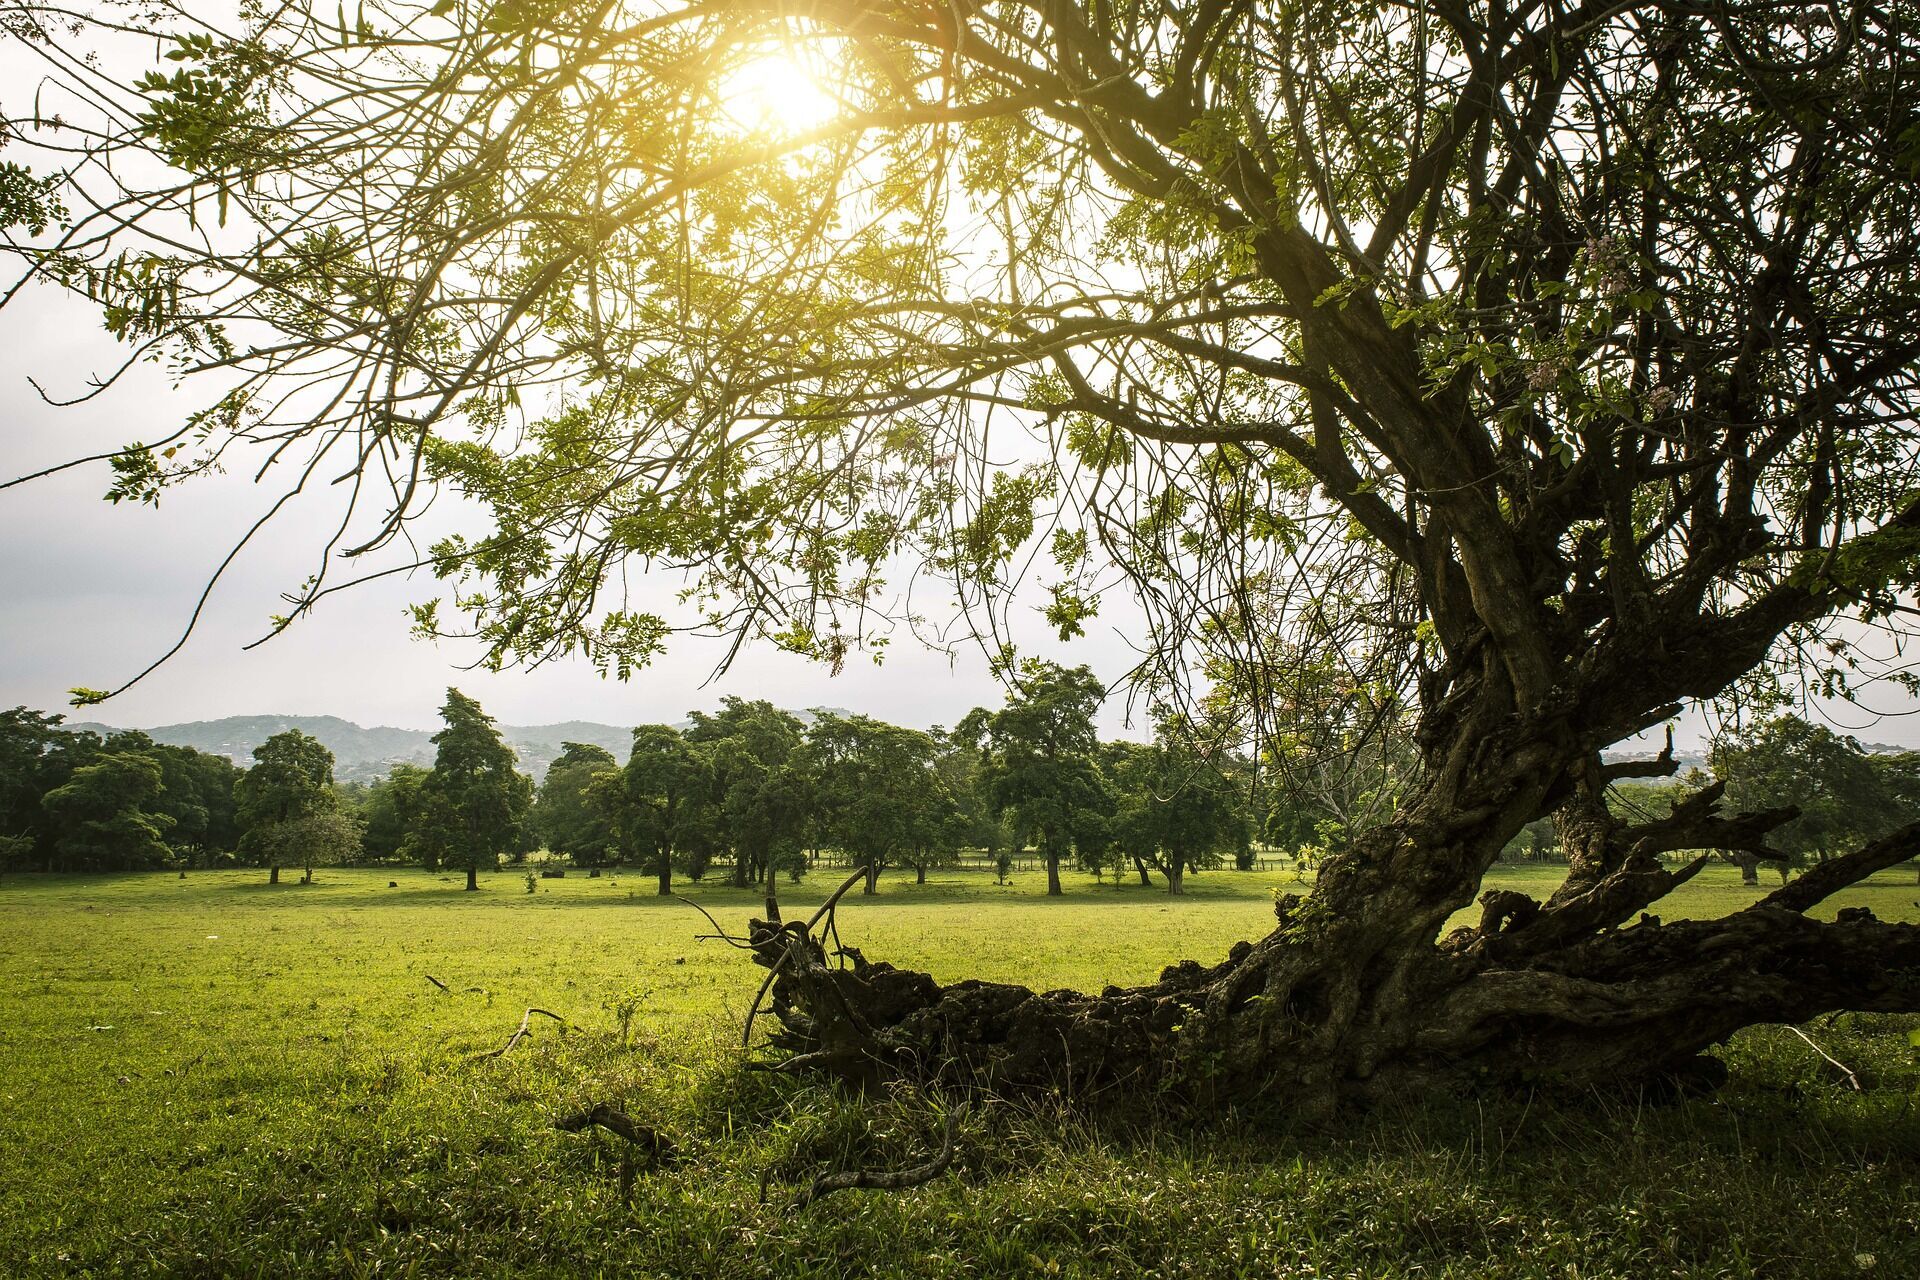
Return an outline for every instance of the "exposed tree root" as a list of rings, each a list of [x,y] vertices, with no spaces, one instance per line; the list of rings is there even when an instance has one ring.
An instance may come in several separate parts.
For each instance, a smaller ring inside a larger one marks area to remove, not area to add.
[[[1481,924],[1440,941],[1380,928],[1404,876],[1381,875],[1346,911],[1318,898],[1330,887],[1360,883],[1352,867],[1329,870],[1314,898],[1282,900],[1279,929],[1257,943],[1239,943],[1220,965],[1172,965],[1154,985],[1090,995],[975,981],[947,984],[827,944],[844,884],[806,925],[755,920],[748,938],[768,974],[753,1013],[765,1002],[780,1023],[769,1043],[790,1053],[782,1068],[824,1072],[860,1089],[902,1078],[1010,1093],[1043,1089],[1081,1098],[1144,1089],[1204,1108],[1222,1100],[1270,1100],[1309,1117],[1397,1092],[1498,1085],[1699,1087],[1717,1082],[1718,1063],[1698,1056],[1742,1026],[1801,1022],[1832,1009],[1920,1011],[1920,927],[1881,923],[1857,908],[1828,923],[1801,914],[1826,896],[1920,850],[1918,824],[1819,868],[1745,910],[1719,920],[1618,924],[1700,870],[1702,858],[1669,872],[1640,850],[1594,860],[1595,874],[1543,905],[1517,894],[1489,894]]]
[[[955,1157],[957,1125],[965,1108],[948,1110],[945,1120],[941,1150],[923,1164],[896,1171],[852,1170],[819,1175],[809,1187],[797,1194],[791,1206],[792,1211],[798,1211],[829,1194],[850,1189],[903,1190],[923,1185],[941,1176],[952,1166]]]
[[[678,1158],[676,1145],[667,1137],[651,1127],[637,1122],[623,1110],[611,1104],[599,1103],[588,1109],[554,1121],[554,1129],[577,1134],[596,1127],[603,1128],[623,1139],[651,1165],[670,1163]]]
[[[677,1148],[671,1140],[651,1127],[638,1123],[620,1108],[601,1102],[588,1110],[555,1120],[554,1128],[563,1132],[579,1133],[596,1127],[605,1129],[626,1140],[621,1152],[620,1177],[620,1199],[623,1206],[631,1204],[636,1155],[640,1158],[642,1166],[650,1169],[673,1163],[678,1159]]]

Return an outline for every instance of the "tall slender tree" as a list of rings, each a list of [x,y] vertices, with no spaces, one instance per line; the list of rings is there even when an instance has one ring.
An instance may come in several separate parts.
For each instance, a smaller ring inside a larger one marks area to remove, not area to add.
[[[464,868],[467,891],[478,890],[477,874],[480,867],[497,868],[499,855],[515,850],[521,837],[521,825],[532,802],[532,780],[517,770],[515,754],[477,702],[451,687],[441,711],[445,727],[431,739],[437,747],[434,767],[420,788],[422,813],[418,832],[420,848],[431,855],[435,865]]]
[[[1096,758],[1099,746],[1094,720],[1106,689],[1087,667],[1066,669],[1051,663],[1033,661],[1022,665],[1018,685],[1004,708],[988,717],[985,727],[986,768],[982,779],[997,813],[1014,810],[1019,828],[1036,837],[1047,869],[1048,895],[1060,896],[1059,862],[1069,852],[1082,812],[1102,808],[1106,798],[1100,784]]]

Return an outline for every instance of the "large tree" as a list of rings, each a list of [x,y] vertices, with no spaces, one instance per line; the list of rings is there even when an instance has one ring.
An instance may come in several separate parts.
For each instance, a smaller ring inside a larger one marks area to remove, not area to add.
[[[337,799],[332,791],[334,755],[316,739],[296,728],[270,736],[252,753],[255,763],[236,784],[237,817],[243,829],[239,848],[270,867],[269,884],[278,884],[282,863],[294,862],[304,866],[303,883],[310,882],[314,862],[339,862],[358,851],[358,827],[339,816]]]
[[[1049,662],[1029,661],[1023,664],[1005,707],[987,716],[982,744],[986,760],[981,779],[997,815],[1012,810],[1018,829],[1032,836],[1038,843],[1047,872],[1049,896],[1061,895],[1060,862],[1084,824],[1082,814],[1107,807],[1096,761],[1099,746],[1094,721],[1106,689],[1087,667],[1066,669]]]
[[[1410,692],[1419,771],[1386,821],[1352,839],[1266,937],[1143,988],[1094,997],[938,982],[873,965],[834,969],[790,928],[761,932],[788,1046],[849,1077],[938,1068],[1015,1085],[1263,1091],[1308,1111],[1411,1086],[1551,1078],[1597,1084],[1679,1070],[1738,1026],[1838,1009],[1920,1008],[1920,928],[1807,915],[1820,899],[1914,850],[1911,830],[1833,860],[1731,917],[1619,927],[1697,868],[1659,855],[1731,840],[1716,794],[1642,825],[1608,811],[1605,749],[1779,661],[1843,677],[1812,639],[1849,610],[1902,628],[1920,554],[1913,419],[1920,340],[1920,76],[1913,0],[1841,10],[1665,0],[1475,3],[777,4],[623,0],[369,6],[353,25],[294,3],[220,31],[161,1],[102,26],[27,3],[9,21],[50,66],[8,177],[6,212],[25,273],[96,300],[128,351],[211,372],[218,399],[173,435],[116,451],[112,497],[136,500],[255,449],[303,482],[350,473],[364,502],[332,546],[372,557],[448,486],[493,512],[491,531],[434,543],[424,562],[457,586],[419,625],[472,632],[499,663],[577,652],[623,676],[683,627],[760,637],[834,665],[922,613],[884,580],[911,559],[946,576],[1007,667],[1008,588],[1039,555],[1048,624],[1071,636],[1126,576],[1146,611],[1139,675],[1159,697],[1212,696],[1260,733],[1295,639],[1337,644],[1367,679]],[[1517,830],[1552,812],[1568,856],[1566,882],[1544,902],[1495,895],[1479,926],[1440,936]],[[119,88],[84,48],[145,25],[162,35],[163,67]],[[689,571],[684,614],[602,592],[645,564]],[[784,60],[812,74],[789,116],[745,112],[731,87],[767,81]],[[296,595],[289,621],[335,586],[331,563]]]
[[[527,820],[549,850],[569,857],[576,866],[596,868],[618,852],[619,835],[604,806],[595,800],[593,788],[600,779],[615,777],[620,768],[612,754],[598,745],[567,742],[543,778]]]
[[[516,756],[477,701],[450,687],[441,713],[445,726],[431,738],[437,750],[434,767],[420,786],[420,817],[414,833],[414,846],[431,865],[465,869],[467,891],[478,890],[477,874],[480,867],[497,868],[500,854],[516,851],[522,838],[522,824],[533,799],[533,781],[516,769]]]

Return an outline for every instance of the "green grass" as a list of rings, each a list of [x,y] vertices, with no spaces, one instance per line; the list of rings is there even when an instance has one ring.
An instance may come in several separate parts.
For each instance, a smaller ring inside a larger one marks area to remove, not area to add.
[[[967,1113],[956,1174],[910,1193],[844,1192],[795,1215],[785,1208],[794,1188],[822,1169],[916,1161],[937,1141],[928,1101],[905,1094],[857,1103],[822,1087],[746,1070],[734,1042],[760,973],[724,943],[694,941],[707,923],[633,875],[542,881],[530,897],[515,874],[487,878],[479,895],[421,871],[322,870],[318,885],[268,888],[259,872],[92,878],[14,876],[0,884],[0,1275],[619,1275],[1770,1276],[1920,1275],[1920,1062],[1906,1035],[1916,1019],[1848,1015],[1808,1030],[1871,1085],[1855,1093],[1790,1031],[1761,1028],[1727,1047],[1734,1083],[1714,1099],[1651,1109],[1622,1098],[1423,1100],[1322,1133],[1290,1133],[1280,1098],[1196,1130],[1000,1105]],[[874,957],[959,975],[1086,989],[1150,980],[1170,959],[1215,959],[1234,941],[1266,932],[1280,874],[1216,872],[1193,878],[1186,899],[1077,881],[1066,899],[1047,900],[1034,873],[1002,889],[983,876],[887,877],[878,899],[853,899],[840,915],[844,939]],[[554,1132],[553,1117],[596,1100],[617,1100],[673,1136],[686,1158],[638,1180],[632,1205],[621,1205],[612,1140]],[[1654,910],[1665,917],[1721,914],[1755,898],[1730,868],[1715,867]],[[1911,871],[1893,871],[1826,906],[1869,905],[1885,919],[1920,918]],[[690,892],[732,928],[758,912],[758,895],[706,884]],[[543,1023],[510,1056],[486,1061],[532,1004],[573,1022],[565,1036]],[[1494,881],[1543,895],[1555,873],[1523,867]],[[791,910],[817,903],[833,875],[786,890]],[[639,999],[629,1044],[613,1032],[621,998]]]

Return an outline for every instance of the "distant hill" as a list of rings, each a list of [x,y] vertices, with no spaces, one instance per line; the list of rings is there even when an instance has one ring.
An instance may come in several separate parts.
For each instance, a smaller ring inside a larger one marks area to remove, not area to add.
[[[252,751],[270,736],[295,728],[315,738],[334,753],[338,780],[366,782],[385,776],[398,763],[431,766],[435,755],[431,731],[379,726],[369,728],[332,716],[258,715],[160,726],[143,730],[157,742],[190,747],[226,757],[243,766],[252,764]],[[538,726],[500,725],[502,736],[516,750],[522,770],[540,779],[568,741],[594,743],[623,758],[632,743],[632,728],[578,721]],[[113,726],[90,723],[68,726],[103,733],[116,732]]]
[[[317,739],[335,755],[337,780],[366,783],[385,776],[398,763],[432,766],[435,753],[431,731],[379,726],[368,728],[334,716],[262,715],[238,716],[155,727],[142,730],[157,742],[188,747],[226,757],[243,767],[252,764],[252,751],[272,735],[295,728]],[[518,755],[521,769],[539,781],[569,741],[600,746],[624,761],[632,742],[632,728],[578,720],[532,726],[499,725],[503,737]],[[65,725],[71,729],[107,734],[120,731],[117,727],[90,722]],[[811,722],[811,712],[795,712],[801,720]],[[847,714],[839,708],[826,708],[838,714]]]

